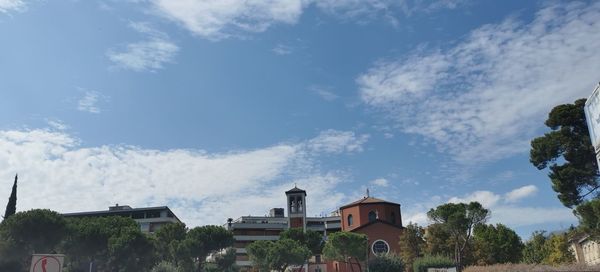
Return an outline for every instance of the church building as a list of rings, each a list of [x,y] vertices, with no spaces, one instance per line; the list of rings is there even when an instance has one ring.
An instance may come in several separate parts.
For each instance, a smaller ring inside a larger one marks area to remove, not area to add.
[[[277,240],[281,232],[289,228],[300,228],[319,232],[325,237],[331,233],[341,231],[349,231],[368,235],[368,245],[369,259],[374,258],[376,254],[399,253],[398,240],[403,228],[400,208],[400,204],[390,202],[369,196],[369,194],[363,198],[343,206],[329,216],[319,217],[306,217],[306,205],[307,191],[295,187],[285,192],[287,216],[282,208],[275,208],[271,209],[269,216],[243,216],[235,220],[230,219],[225,227],[233,232],[235,241],[234,246],[236,250],[236,263],[246,271],[251,271],[252,264],[247,255],[246,246],[255,241],[262,240]],[[326,262],[319,256],[314,255],[306,269],[311,272],[346,272],[352,270],[348,265],[335,262]],[[358,267],[353,267],[356,272]]]

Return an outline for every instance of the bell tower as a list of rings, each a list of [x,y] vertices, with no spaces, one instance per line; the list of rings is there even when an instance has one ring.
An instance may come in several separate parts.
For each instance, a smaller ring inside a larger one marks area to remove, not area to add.
[[[301,228],[306,229],[306,195],[306,191],[300,189],[295,186],[295,187],[290,190],[285,192],[287,199],[288,223],[288,228]]]

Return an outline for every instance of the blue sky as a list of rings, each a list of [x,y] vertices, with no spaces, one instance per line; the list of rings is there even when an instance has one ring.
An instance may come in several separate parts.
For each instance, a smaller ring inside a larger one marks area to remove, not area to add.
[[[189,226],[224,223],[228,217],[266,214],[271,207],[284,207],[284,192],[295,184],[308,191],[308,214],[325,214],[364,195],[368,187],[374,196],[402,204],[403,221],[427,225],[425,211],[442,203],[477,200],[492,210],[491,223],[506,223],[526,239],[534,229],[557,230],[578,222],[571,212],[560,204],[544,171],[538,171],[528,161],[529,141],[547,130],[542,124],[552,106],[588,96],[600,78],[600,4],[592,2],[410,0],[172,1],[162,0],[116,1],[48,1],[0,0],[0,178],[7,186],[0,186],[0,195],[8,196],[14,172],[20,173],[18,209],[49,208],[63,212],[105,209],[116,203],[134,206],[169,205]]]

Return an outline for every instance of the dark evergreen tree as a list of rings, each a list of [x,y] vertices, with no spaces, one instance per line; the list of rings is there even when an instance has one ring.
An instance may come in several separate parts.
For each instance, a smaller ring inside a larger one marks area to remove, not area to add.
[[[17,181],[18,177],[16,174],[10,197],[9,198],[8,204],[7,204],[4,216],[4,219],[6,219],[12,215],[14,215],[16,212],[17,192]]]

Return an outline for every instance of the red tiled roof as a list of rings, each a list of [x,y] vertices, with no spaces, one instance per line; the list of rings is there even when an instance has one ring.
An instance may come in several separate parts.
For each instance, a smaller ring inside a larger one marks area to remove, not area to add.
[[[388,204],[397,205],[399,206],[401,204],[386,201],[384,200],[372,197],[364,197],[364,198],[346,205],[340,207],[340,209],[357,205],[362,204],[367,204],[384,203]]]

